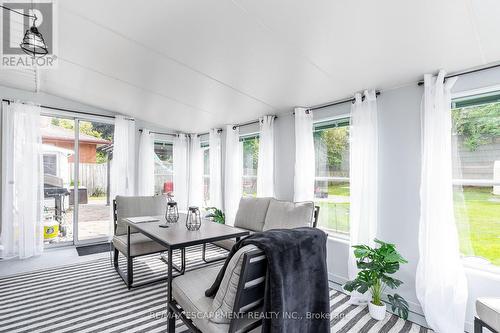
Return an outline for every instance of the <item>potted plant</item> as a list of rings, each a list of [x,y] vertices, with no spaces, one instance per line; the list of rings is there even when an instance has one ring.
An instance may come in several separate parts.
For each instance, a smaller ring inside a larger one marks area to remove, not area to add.
[[[391,276],[399,270],[401,264],[408,263],[396,250],[396,246],[376,239],[375,242],[378,246],[374,248],[364,245],[357,245],[353,246],[357,267],[360,271],[355,279],[347,282],[344,286],[345,290],[351,292],[355,290],[363,294],[370,290],[372,298],[369,304],[369,312],[372,318],[377,320],[381,320],[385,318],[386,306],[382,300],[382,296],[387,287],[395,289],[404,283],[403,282]],[[408,319],[408,304],[404,298],[397,294],[392,295],[388,295],[388,299],[393,312],[394,312],[404,319]]]
[[[217,223],[224,224],[225,224],[225,214],[219,209],[215,207],[208,207],[204,209],[208,212],[210,212],[204,217],[208,218]]]

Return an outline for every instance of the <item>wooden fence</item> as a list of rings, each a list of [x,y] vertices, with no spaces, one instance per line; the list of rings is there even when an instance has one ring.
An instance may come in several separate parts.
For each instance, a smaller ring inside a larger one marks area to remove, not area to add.
[[[97,193],[100,197],[106,195],[107,187],[107,169],[108,165],[105,163],[96,164],[92,163],[81,163],[79,166],[79,185],[87,188],[88,194],[89,196],[93,196]],[[74,170],[74,163],[70,163],[70,170]],[[74,181],[73,177],[71,177],[71,181]]]

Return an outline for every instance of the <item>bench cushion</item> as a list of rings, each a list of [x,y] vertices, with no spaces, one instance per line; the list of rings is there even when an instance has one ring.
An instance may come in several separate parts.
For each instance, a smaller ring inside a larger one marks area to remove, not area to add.
[[[476,311],[478,316],[481,320],[492,328],[499,332],[500,332],[500,298],[478,298],[476,301]]]
[[[131,233],[130,237],[131,245],[131,256],[137,256],[149,254],[156,253],[163,251],[167,251],[167,249],[161,245],[144,235],[140,233]],[[127,235],[122,235],[118,236],[114,236],[112,241],[115,248],[119,251],[125,255],[127,254]]]
[[[229,262],[218,290],[214,298],[211,311],[215,315],[210,318],[211,322],[220,323],[229,323],[232,315],[234,305],[242,267],[244,254],[259,249],[253,245],[247,245],[238,250],[233,256]]]
[[[288,229],[300,227],[312,226],[314,211],[314,202],[300,202],[296,203],[271,199],[265,220],[263,231],[266,231],[272,229],[277,229],[281,228]]]
[[[235,220],[234,226],[237,227],[258,232],[263,230],[263,228],[266,216],[271,198],[262,198],[246,197],[242,197],[240,201],[238,210],[236,215]]]
[[[122,222],[123,218],[145,216],[163,216],[165,213],[167,202],[166,198],[160,195],[155,196],[116,196],[117,224],[115,235],[124,235],[127,231],[126,225]]]
[[[212,316],[211,312],[212,299],[205,296],[205,290],[208,289],[215,280],[221,268],[220,266],[214,266],[190,271],[183,275],[175,278],[172,282],[172,291],[173,297],[186,313],[191,313],[195,315],[190,318],[201,331],[207,333],[227,333],[229,329],[229,324],[218,324],[210,321],[208,317]]]

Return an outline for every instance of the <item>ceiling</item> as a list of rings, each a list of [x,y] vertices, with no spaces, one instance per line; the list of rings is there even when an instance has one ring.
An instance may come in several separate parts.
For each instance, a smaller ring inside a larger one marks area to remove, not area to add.
[[[40,91],[132,116],[166,127],[189,132],[200,132],[212,127],[252,120],[262,115],[285,112],[296,106],[310,106],[350,96],[356,91],[371,87],[383,90],[417,81],[427,72],[434,72],[440,68],[456,71],[500,60],[500,22],[497,17],[500,10],[500,2],[496,0],[426,0],[412,1],[390,0],[373,1],[331,0],[162,0],[135,1],[111,0],[58,0],[59,68],[41,71],[35,79],[23,71],[0,71],[0,84],[31,89],[36,81]]]

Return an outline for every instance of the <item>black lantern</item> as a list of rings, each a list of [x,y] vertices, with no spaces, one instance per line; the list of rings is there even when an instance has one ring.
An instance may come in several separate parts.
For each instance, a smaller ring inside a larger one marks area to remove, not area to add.
[[[179,217],[178,207],[176,202],[171,200],[169,200],[167,204],[167,210],[166,208],[165,218],[167,223],[175,223],[178,221]]]
[[[27,54],[33,57],[38,56],[43,56],[48,53],[48,49],[46,44],[42,35],[38,30],[33,23],[30,29],[27,30],[25,34],[22,42],[20,45],[21,49]]]
[[[190,206],[188,209],[188,213],[186,219],[186,228],[191,231],[195,231],[200,229],[201,225],[201,217],[200,212],[198,207],[194,206]]]

